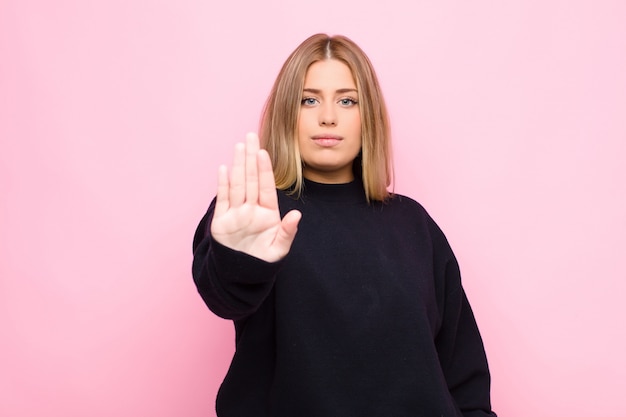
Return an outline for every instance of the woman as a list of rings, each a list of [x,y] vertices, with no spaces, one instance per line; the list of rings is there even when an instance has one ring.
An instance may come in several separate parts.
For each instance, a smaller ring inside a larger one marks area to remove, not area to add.
[[[245,144],[236,145],[232,168],[219,167],[217,196],[198,227],[194,240],[193,276],[201,297],[215,314],[234,321],[236,332],[236,352],[217,398],[217,416],[387,416],[492,416],[489,390],[490,378],[481,338],[461,284],[458,265],[443,233],[418,203],[406,197],[389,193],[391,170],[388,117],[380,88],[371,64],[361,49],[346,37],[317,34],[304,41],[285,62],[268,99],[261,122],[261,150],[256,135],[248,134]]]

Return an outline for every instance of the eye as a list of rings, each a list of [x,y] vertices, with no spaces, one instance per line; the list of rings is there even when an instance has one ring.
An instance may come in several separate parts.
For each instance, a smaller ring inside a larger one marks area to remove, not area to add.
[[[308,106],[312,106],[314,105],[318,102],[317,99],[310,97],[304,97],[301,102],[302,105]]]
[[[339,104],[343,106],[348,107],[356,105],[358,103],[357,100],[356,100],[352,98],[344,98],[340,100],[339,99]]]

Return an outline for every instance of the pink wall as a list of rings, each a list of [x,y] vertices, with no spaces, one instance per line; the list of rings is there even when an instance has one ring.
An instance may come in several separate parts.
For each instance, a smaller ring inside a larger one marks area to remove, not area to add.
[[[304,6],[278,1],[259,2],[169,1],[0,0],[0,416],[211,416],[216,390],[226,370],[233,347],[232,325],[211,315],[196,294],[190,277],[191,234],[215,191],[216,165],[229,161],[233,144],[255,128],[263,101],[284,58],[302,39],[315,32],[343,33],[353,38],[368,52],[378,70],[393,115],[398,192],[413,195],[424,204],[446,232],[460,260],[466,286],[482,330],[492,369],[494,407],[504,417],[626,415],[626,406],[621,398],[626,374],[625,294],[626,288],[626,168],[626,4],[622,1],[405,1],[323,0]]]

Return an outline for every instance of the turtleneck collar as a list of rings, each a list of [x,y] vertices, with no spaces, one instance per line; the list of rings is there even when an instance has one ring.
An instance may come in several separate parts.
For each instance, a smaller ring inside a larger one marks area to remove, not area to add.
[[[309,199],[337,203],[366,203],[366,197],[362,181],[359,177],[349,183],[331,184],[321,183],[312,181],[304,178],[302,197],[304,201]]]

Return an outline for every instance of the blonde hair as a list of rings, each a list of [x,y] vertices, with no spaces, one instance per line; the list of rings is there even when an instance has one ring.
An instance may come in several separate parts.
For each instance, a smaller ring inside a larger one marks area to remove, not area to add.
[[[355,161],[355,175],[361,175],[368,201],[375,200],[383,201],[390,195],[388,188],[392,181],[393,170],[391,156],[390,129],[388,114],[376,74],[368,57],[355,43],[346,37],[338,35],[333,37],[323,34],[317,34],[308,38],[294,50],[283,65],[268,98],[263,111],[259,130],[262,145],[269,153],[273,167],[277,188],[285,190],[291,188],[293,193],[298,195],[302,191],[303,181],[302,163],[297,140],[297,127],[306,73],[311,64],[320,60],[335,59],[345,63],[350,69],[358,90],[358,102],[361,118],[362,147],[360,156]]]

